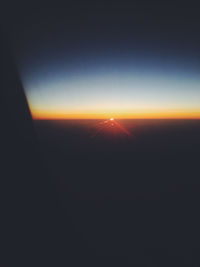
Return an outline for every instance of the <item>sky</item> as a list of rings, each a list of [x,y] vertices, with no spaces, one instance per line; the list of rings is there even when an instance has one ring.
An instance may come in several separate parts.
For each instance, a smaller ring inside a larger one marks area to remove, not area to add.
[[[106,2],[86,3],[76,3],[72,5],[62,4],[34,7],[25,6],[11,12],[8,7],[10,17],[5,20],[10,31],[19,70],[32,115],[35,119],[76,118],[106,118],[110,117],[123,118],[200,118],[200,53],[199,49],[200,39],[198,34],[199,16],[195,6],[180,6],[176,1],[172,4],[160,4],[156,1],[141,1],[140,4],[126,4],[122,2],[112,2],[109,6]]]

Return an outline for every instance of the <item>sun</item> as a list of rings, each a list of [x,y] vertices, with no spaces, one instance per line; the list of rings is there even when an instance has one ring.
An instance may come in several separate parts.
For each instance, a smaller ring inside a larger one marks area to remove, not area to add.
[[[111,121],[115,120],[113,119],[115,118],[110,118]]]

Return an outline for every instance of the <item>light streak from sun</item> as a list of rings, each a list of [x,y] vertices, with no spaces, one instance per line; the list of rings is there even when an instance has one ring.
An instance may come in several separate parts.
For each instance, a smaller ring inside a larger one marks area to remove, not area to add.
[[[115,136],[124,135],[129,137],[133,137],[133,136],[129,131],[113,118],[108,119],[110,120],[102,121],[96,124],[94,128],[95,128],[94,132],[91,136],[91,137],[95,137],[101,133],[105,135],[112,135],[110,136],[117,135]]]

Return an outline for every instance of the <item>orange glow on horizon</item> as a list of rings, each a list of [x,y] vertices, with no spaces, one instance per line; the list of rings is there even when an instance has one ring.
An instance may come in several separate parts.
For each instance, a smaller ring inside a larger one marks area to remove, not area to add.
[[[105,119],[110,118],[110,120],[113,120],[113,118],[120,119],[200,119],[200,110],[154,110],[126,112],[91,112],[72,112],[52,111],[42,110],[38,110],[31,108],[31,111],[33,119],[38,120],[43,120],[70,119]]]

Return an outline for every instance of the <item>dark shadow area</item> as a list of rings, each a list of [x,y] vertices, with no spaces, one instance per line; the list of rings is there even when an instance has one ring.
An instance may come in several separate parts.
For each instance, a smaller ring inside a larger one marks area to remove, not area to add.
[[[85,248],[83,240],[79,235],[77,228],[72,224],[65,207],[59,201],[59,193],[56,188],[56,177],[52,176],[48,169],[44,165],[41,155],[40,148],[29,109],[20,79],[5,34],[1,32],[2,40],[0,50],[1,55],[0,72],[1,104],[0,102],[1,118],[1,168],[0,172],[1,182],[1,252],[0,266],[59,266],[68,264],[72,267],[72,263],[76,262],[80,263],[79,259],[76,255],[83,250],[79,247]]]

